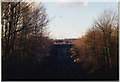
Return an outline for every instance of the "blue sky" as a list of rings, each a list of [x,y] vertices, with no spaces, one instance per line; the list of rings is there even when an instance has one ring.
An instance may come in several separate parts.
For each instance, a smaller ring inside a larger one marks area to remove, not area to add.
[[[93,23],[93,20],[97,18],[103,11],[103,10],[107,9],[116,10],[118,9],[118,3],[116,2],[45,2],[43,3],[47,10],[47,12],[49,19],[55,18],[52,20],[51,20],[49,24],[50,38],[58,39],[71,38],[76,38],[80,37],[85,34],[85,33],[90,27]]]

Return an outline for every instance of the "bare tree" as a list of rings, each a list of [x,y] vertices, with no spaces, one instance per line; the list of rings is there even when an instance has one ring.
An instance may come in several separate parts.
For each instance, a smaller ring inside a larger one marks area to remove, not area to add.
[[[16,46],[15,43],[15,39],[19,37],[20,38],[22,38],[21,41],[25,38],[27,38],[32,35],[37,35],[38,37],[38,35],[42,37],[44,37],[43,34],[44,30],[45,32],[45,27],[46,27],[49,21],[47,18],[46,10],[42,4],[41,3],[37,6],[35,6],[36,4],[32,2],[31,3],[21,2],[2,2],[2,51],[4,56],[6,56],[3,58],[9,58],[7,57],[14,54],[14,46]]]
[[[91,63],[87,65],[92,65],[93,69],[96,69],[102,66],[104,66],[106,68],[111,70],[113,66],[114,67],[117,67],[117,63],[118,51],[119,47],[118,49],[118,26],[119,28],[118,19],[118,14],[116,12],[109,10],[105,10],[101,16],[99,17],[95,20],[94,19],[94,23],[92,27],[93,28],[90,28],[82,38],[78,39],[79,40],[75,43],[74,44],[77,49],[79,49],[79,53],[80,55],[84,55],[85,56],[84,59],[79,58],[81,59],[79,60],[84,60],[87,64],[88,62]],[[84,66],[82,67],[86,67],[88,66]]]
[[[116,26],[118,21],[115,19],[118,17],[116,13],[110,10],[106,11],[105,10],[101,17],[96,20],[95,21],[94,27],[100,29],[102,32],[102,37],[104,45],[103,51],[105,58],[106,64],[107,64],[111,67],[112,67],[111,62],[111,50],[112,52],[111,47],[111,38],[112,40],[111,36],[113,32],[112,29],[117,28]]]

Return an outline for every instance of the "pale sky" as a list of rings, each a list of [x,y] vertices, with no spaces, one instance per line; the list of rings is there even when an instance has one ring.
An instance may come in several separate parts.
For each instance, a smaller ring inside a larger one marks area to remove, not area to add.
[[[118,8],[118,3],[116,2],[45,2],[43,3],[47,10],[48,18],[50,19],[54,18],[54,19],[50,21],[49,26],[49,31],[51,32],[50,34],[50,38],[58,39],[71,38],[76,38],[80,37],[85,34],[85,33],[89,27],[93,24],[93,20],[97,18],[103,11],[103,10],[107,9],[116,10],[117,12]]]

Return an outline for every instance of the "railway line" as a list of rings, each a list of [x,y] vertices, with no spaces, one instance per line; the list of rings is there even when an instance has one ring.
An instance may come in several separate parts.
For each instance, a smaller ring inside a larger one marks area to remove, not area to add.
[[[45,68],[50,68],[46,70],[48,71],[44,70],[44,71],[46,75],[45,76],[46,79],[64,79],[62,80],[69,79],[79,79],[77,80],[81,79],[84,79],[82,73],[83,75],[83,72],[80,67],[79,64],[75,63],[74,61],[70,56],[71,53],[70,50],[72,46],[71,44],[67,45],[69,44],[65,45],[64,43],[64,45],[60,44],[59,46],[58,44],[56,45],[57,44],[53,45],[53,47],[51,51],[51,55],[48,57],[47,57],[45,61],[47,65],[45,65],[47,66],[43,68],[47,69]]]

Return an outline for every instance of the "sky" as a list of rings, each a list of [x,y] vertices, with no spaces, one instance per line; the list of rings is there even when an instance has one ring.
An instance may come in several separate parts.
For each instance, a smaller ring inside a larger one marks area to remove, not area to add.
[[[48,18],[51,19],[52,19],[49,24],[50,38],[56,39],[73,38],[78,38],[85,34],[86,31],[92,26],[94,19],[95,19],[100,15],[101,15],[104,10],[109,10],[107,9],[116,10],[117,12],[118,8],[118,3],[116,2],[43,2],[44,5],[47,10],[46,11],[48,15]]]

